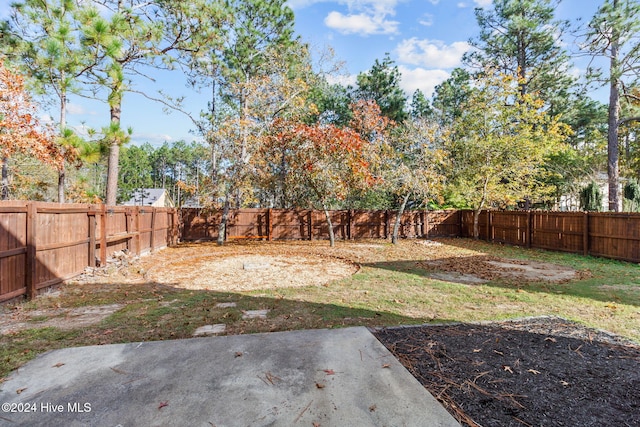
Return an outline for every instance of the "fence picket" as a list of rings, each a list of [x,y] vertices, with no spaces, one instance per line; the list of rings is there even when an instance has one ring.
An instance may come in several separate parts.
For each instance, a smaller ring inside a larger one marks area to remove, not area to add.
[[[98,245],[101,266],[105,265],[108,256],[116,250],[128,247],[136,254],[156,248],[155,236],[160,233],[164,234],[163,242],[170,242],[176,233],[175,209],[157,208],[144,208],[152,212],[151,229],[141,227],[141,219],[138,208],[109,207],[91,205],[12,201],[0,203],[0,288],[0,302],[24,295],[32,299],[42,289],[59,283],[83,272],[87,266],[95,266]],[[142,232],[151,232],[151,239],[142,239]],[[156,215],[165,215],[167,219],[160,221],[152,218]]]

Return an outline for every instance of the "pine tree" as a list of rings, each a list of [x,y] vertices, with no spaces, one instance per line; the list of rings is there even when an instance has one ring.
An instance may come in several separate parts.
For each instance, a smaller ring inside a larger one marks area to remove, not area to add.
[[[408,116],[406,109],[406,97],[400,86],[401,75],[397,66],[387,53],[381,62],[376,59],[371,69],[367,72],[358,74],[357,81],[356,97],[361,100],[374,100],[379,105],[383,115],[397,123],[404,121]]]
[[[621,99],[627,97],[633,98],[633,94],[627,89],[637,86],[640,66],[640,3],[633,0],[606,0],[596,13],[590,22],[586,34],[586,41],[585,50],[596,57],[606,58],[609,62],[608,69],[591,69],[590,73],[593,79],[609,86],[608,134],[607,139],[607,164],[609,192],[608,207],[610,211],[617,211],[621,210],[619,167],[619,128],[622,124],[640,119],[636,117],[620,117],[621,105]]]
[[[554,11],[560,0],[494,0],[492,9],[475,8],[476,18],[480,28],[480,36],[470,43],[477,49],[464,57],[466,63],[484,70],[487,66],[518,79],[520,94],[536,93],[539,98],[544,100],[552,115],[561,114],[567,104],[566,100],[574,82],[569,73],[570,64],[569,57],[561,44],[561,37],[568,23],[554,20]]]

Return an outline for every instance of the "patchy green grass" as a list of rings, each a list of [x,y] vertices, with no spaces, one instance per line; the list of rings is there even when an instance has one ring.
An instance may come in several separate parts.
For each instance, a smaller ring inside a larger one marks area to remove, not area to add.
[[[62,347],[184,338],[191,337],[199,326],[225,323],[227,334],[237,334],[313,328],[330,328],[359,325],[383,326],[437,322],[494,320],[543,315],[560,316],[640,342],[640,265],[569,254],[539,251],[462,239],[444,239],[441,246],[428,247],[413,241],[404,241],[397,245],[376,241],[360,242],[338,242],[336,248],[329,248],[327,242],[310,242],[233,244],[220,248],[214,245],[188,245],[166,250],[142,260],[143,268],[135,267],[136,271],[161,268],[185,260],[186,268],[197,265],[199,258],[223,257],[246,253],[266,255],[288,253],[335,257],[358,263],[361,267],[357,274],[319,286],[287,287],[272,286],[240,292],[226,292],[222,289],[212,290],[181,289],[174,283],[156,283],[137,275],[104,277],[88,283],[63,285],[58,295],[43,296],[28,302],[0,307],[0,316],[22,322],[27,327],[0,336],[0,378],[42,352]],[[574,269],[579,273],[575,279],[557,283],[496,276],[484,284],[457,283],[432,279],[433,267],[425,268],[425,262],[444,260],[469,274],[486,268],[481,262],[487,257],[550,263]],[[48,320],[64,318],[60,310],[122,303],[122,308],[90,326],[74,327],[72,322],[64,328],[48,326]],[[243,310],[269,309],[267,319],[243,319]],[[221,307],[217,304],[233,302],[236,307]]]

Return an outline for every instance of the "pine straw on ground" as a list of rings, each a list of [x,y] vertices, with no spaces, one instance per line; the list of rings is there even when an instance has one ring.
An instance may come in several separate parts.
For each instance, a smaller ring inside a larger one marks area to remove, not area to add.
[[[474,324],[458,324],[388,328],[375,331],[375,335],[399,360],[456,418],[463,426],[480,427],[501,426],[640,426],[640,347],[608,333],[587,328],[573,322],[554,317],[540,317],[515,321]]]

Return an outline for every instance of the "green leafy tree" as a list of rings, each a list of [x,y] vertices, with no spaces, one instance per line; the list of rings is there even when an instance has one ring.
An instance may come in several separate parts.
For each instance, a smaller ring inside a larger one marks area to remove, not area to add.
[[[417,89],[413,94],[410,107],[411,117],[416,119],[421,118],[425,118],[430,117],[433,113],[432,108],[428,100],[420,89]]]
[[[449,126],[458,118],[463,114],[463,105],[467,102],[472,90],[471,86],[472,78],[469,72],[461,68],[455,68],[452,72],[450,77],[438,86],[436,86],[432,103],[435,118],[441,126]]]
[[[218,243],[223,244],[228,212],[233,198],[237,207],[250,202],[250,192],[245,191],[252,171],[251,164],[257,139],[256,129],[263,129],[265,124],[255,120],[253,107],[257,98],[266,97],[270,78],[270,60],[278,58],[277,62],[294,51],[293,28],[293,13],[283,0],[233,0],[224,4],[224,19],[219,20],[221,27],[218,32],[220,44],[210,45],[205,49],[203,57],[195,56],[195,63],[201,64],[194,68],[195,75],[212,80],[212,99],[198,122],[198,129],[211,146],[211,200],[215,205],[221,200],[224,208]],[[290,56],[292,68],[298,62],[295,57]]]
[[[624,197],[627,203],[627,210],[633,212],[637,212],[640,208],[640,185],[637,179],[632,179],[624,186]]]
[[[396,64],[390,59],[389,54],[386,54],[382,61],[376,59],[373,66],[369,71],[357,75],[357,88],[355,91],[356,98],[362,100],[374,100],[380,107],[382,114],[391,120],[397,123],[403,122],[408,116],[406,109],[406,97],[400,86],[401,74]]]
[[[384,184],[389,190],[400,202],[396,210],[396,216],[392,232],[392,243],[397,244],[401,219],[410,199],[421,205],[427,205],[429,200],[437,198],[441,192],[444,178],[443,168],[445,159],[444,151],[439,148],[443,131],[436,122],[424,117],[418,117],[406,120],[403,125],[395,129],[390,143],[391,153],[382,160],[385,165]]]
[[[580,206],[583,211],[602,211],[602,206],[603,198],[602,193],[599,187],[596,183],[592,181],[589,185],[583,188],[580,192]]]
[[[568,145],[561,150],[547,157],[544,166],[546,173],[545,182],[555,188],[555,201],[549,205],[553,206],[564,195],[578,195],[586,178],[594,176],[606,168],[607,106],[591,99],[587,95],[572,100],[573,107],[568,109],[560,119],[573,130],[568,136]]]
[[[129,200],[137,189],[150,188],[152,184],[151,173],[151,167],[149,154],[145,149],[134,145],[129,147],[123,147],[119,160],[119,179],[118,190],[119,194],[118,201],[123,202]]]
[[[471,93],[461,109],[462,113],[454,122],[451,137],[446,138],[444,146],[451,163],[449,167],[451,180],[457,190],[474,210],[474,237],[479,237],[478,220],[482,208],[493,205],[508,206],[526,198],[535,197],[551,189],[544,187],[539,178],[543,172],[542,165],[546,156],[563,144],[568,128],[542,110],[543,102],[529,94],[522,95],[517,80],[509,76],[497,75],[491,70],[483,76],[476,79]]]
[[[630,89],[637,86],[640,66],[640,4],[634,0],[605,0],[589,23],[585,36],[586,42],[584,46],[584,50],[595,57],[603,58],[608,60],[608,67],[593,68],[589,71],[593,80],[608,85],[609,93],[607,144],[607,163],[609,194],[608,207],[610,211],[619,211],[621,207],[620,190],[619,151],[619,140],[620,126],[639,119],[633,116],[621,117],[621,99],[634,97]]]
[[[338,84],[329,84],[326,79],[320,78],[315,85],[310,88],[308,96],[309,101],[315,105],[315,111],[313,111],[303,120],[308,124],[318,123],[331,124],[339,126],[346,126],[352,118],[352,113],[349,107],[352,102],[348,87]]]

